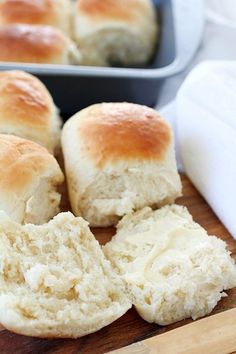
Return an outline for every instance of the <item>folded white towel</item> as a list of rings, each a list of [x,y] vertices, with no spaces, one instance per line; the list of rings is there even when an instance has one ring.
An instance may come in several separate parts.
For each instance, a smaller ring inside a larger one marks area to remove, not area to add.
[[[216,62],[210,61],[198,65],[189,75],[182,86],[177,96],[176,106],[177,112],[177,136],[185,172],[212,208],[234,237],[236,238],[236,62]]]

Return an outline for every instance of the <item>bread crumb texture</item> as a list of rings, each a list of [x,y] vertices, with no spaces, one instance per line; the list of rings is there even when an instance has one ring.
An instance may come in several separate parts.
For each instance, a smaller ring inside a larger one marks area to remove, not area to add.
[[[214,236],[208,236],[206,231],[199,225],[195,223],[185,207],[173,205],[154,211],[147,208],[124,217],[117,226],[117,235],[104,248],[105,255],[110,259],[117,272],[122,275],[128,286],[130,297],[140,315],[149,322],[155,322],[161,325],[166,325],[190,317],[196,319],[210,313],[222,297],[226,296],[224,290],[236,287],[236,269],[235,264],[226,248],[226,243]]]
[[[4,213],[0,211],[0,323],[8,329],[20,334],[42,337],[79,337],[95,331],[109,324],[124,314],[132,306],[126,298],[123,282],[112,270],[109,261],[106,260],[98,243],[90,232],[86,222],[81,218],[76,218],[70,213],[62,213],[56,216],[53,220],[46,224],[38,226],[30,224],[22,226],[10,220]]]

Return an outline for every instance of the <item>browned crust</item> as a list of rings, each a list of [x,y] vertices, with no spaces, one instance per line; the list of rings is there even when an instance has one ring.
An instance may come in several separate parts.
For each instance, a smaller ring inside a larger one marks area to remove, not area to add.
[[[0,165],[3,172],[0,179],[0,188],[19,193],[27,187],[27,185],[34,181],[35,177],[43,174],[45,170],[49,170],[51,168],[55,173],[55,168],[58,173],[55,177],[55,183],[60,183],[63,178],[56,161],[53,156],[49,154],[47,150],[41,146],[31,141],[23,139],[10,135],[0,134]]]
[[[168,125],[160,116],[156,111],[148,107],[127,103],[106,103],[92,106],[82,113],[83,118],[78,125],[78,137],[81,141],[82,151],[83,155],[93,160],[100,169],[108,162],[115,163],[113,162],[132,160],[162,160],[167,150],[171,140],[171,131]]]
[[[19,71],[7,71],[0,73],[0,123],[12,124],[11,123],[19,125],[24,124],[39,128],[47,128],[51,117],[53,113],[51,108],[52,104],[49,94],[45,86],[35,77],[29,74]]]
[[[85,15],[98,19],[109,19],[129,21],[135,20],[138,14],[142,14],[146,12],[148,0],[146,3],[142,0],[119,0],[121,1],[113,0],[77,0],[77,11]]]
[[[38,26],[19,24],[14,25],[8,25],[0,27],[0,61],[43,63],[49,63],[62,54],[65,46],[66,46],[66,40],[62,33],[55,28],[48,26]]]
[[[58,20],[58,13],[55,0],[3,0],[0,6],[0,23],[3,24],[21,23],[36,24],[48,24],[55,25]]]

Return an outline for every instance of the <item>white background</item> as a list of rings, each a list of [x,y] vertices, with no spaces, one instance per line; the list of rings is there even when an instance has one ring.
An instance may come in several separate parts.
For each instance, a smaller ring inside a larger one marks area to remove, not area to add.
[[[185,72],[170,79],[166,80],[158,102],[157,108],[159,109],[174,99],[178,89],[188,72],[199,62],[206,59],[219,60],[223,59],[236,60],[236,0],[205,0],[206,10],[206,24],[202,43],[195,58]]]

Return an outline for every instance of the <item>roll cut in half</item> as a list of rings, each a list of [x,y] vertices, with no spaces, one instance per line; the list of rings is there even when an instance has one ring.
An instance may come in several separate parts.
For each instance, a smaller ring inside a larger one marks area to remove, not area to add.
[[[63,31],[68,34],[70,34],[70,26],[71,4],[69,0],[6,0],[0,0],[0,25],[5,25],[19,23],[42,25],[48,25],[60,28]]]
[[[10,135],[6,135],[0,134],[0,209],[6,212],[8,216],[19,223],[26,224],[26,223],[41,224],[46,222],[59,212],[59,206],[61,197],[56,188],[63,182],[64,178],[61,170],[56,160],[45,148],[31,141],[23,139]]]
[[[143,106],[127,103],[104,103],[91,106],[74,115],[64,126],[62,133],[62,144],[70,199],[73,211],[77,215],[82,215],[93,226],[107,226],[115,224],[122,216],[132,211],[148,206],[155,208],[174,201],[181,193],[181,184],[176,165],[173,136],[171,129],[164,119],[153,109]]]
[[[0,72],[0,133],[11,134],[34,141],[47,148],[49,152],[55,153],[59,150],[60,142],[60,131],[61,121],[58,110],[54,103],[52,98],[46,87],[35,77],[27,73],[20,71],[7,71],[5,72]]]
[[[230,289],[236,286],[236,268],[235,263],[226,248],[226,243],[214,236],[208,236],[206,231],[196,223],[195,224],[187,209],[181,206],[171,205],[156,211],[147,208],[124,217],[118,225],[116,236],[104,248],[105,254],[125,281],[132,301],[140,315],[147,321],[165,325],[190,317],[194,319],[207,315],[212,311],[222,297],[226,296],[224,290]]]
[[[74,43],[58,29],[50,26],[23,24],[15,24],[11,25],[0,26],[0,61],[7,62],[21,62],[30,63],[53,64],[79,64],[81,59],[80,55]]]
[[[151,0],[78,0],[75,2],[74,17],[74,37],[81,50],[83,58],[83,64],[89,65],[106,66],[110,64],[117,64],[137,66],[145,64],[151,59],[157,42],[158,28],[154,7]]]
[[[50,338],[65,337],[76,338],[96,331],[112,322],[123,315],[132,306],[125,294],[125,289],[121,279],[114,273],[109,262],[105,258],[99,245],[90,231],[86,222],[80,218],[76,218],[70,213],[63,213],[58,215],[47,224],[38,226],[34,225],[20,225],[8,219],[4,213],[0,211],[0,253],[1,261],[0,284],[0,323],[9,330],[24,335]]]

